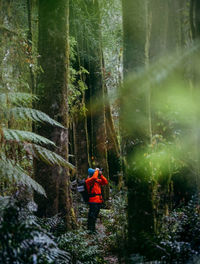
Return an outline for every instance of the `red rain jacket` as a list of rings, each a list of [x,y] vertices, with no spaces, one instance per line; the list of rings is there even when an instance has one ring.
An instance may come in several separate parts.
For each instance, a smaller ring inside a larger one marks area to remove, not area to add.
[[[96,170],[93,175],[92,177],[88,178],[85,180],[86,186],[88,193],[92,195],[92,197],[89,197],[89,203],[102,203],[103,201],[101,193],[101,185],[106,185],[108,184],[108,180],[102,175],[99,175],[99,171],[97,170]]]

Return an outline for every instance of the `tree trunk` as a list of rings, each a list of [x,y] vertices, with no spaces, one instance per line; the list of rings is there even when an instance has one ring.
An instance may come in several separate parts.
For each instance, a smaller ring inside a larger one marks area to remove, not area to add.
[[[33,62],[32,53],[32,47],[33,49],[32,40],[33,42],[32,33],[32,18],[31,13],[32,7],[31,9],[31,4],[30,0],[28,0],[26,1],[27,5],[27,12],[28,28],[27,38],[28,44],[28,48],[30,64],[29,68],[30,74],[30,87],[32,92],[34,93],[35,91],[35,79],[32,67]]]
[[[106,129],[105,106],[105,95],[103,75],[103,59],[101,34],[100,17],[100,10],[98,1],[93,1],[89,0],[85,5],[85,7],[90,16],[91,30],[92,39],[91,37],[88,41],[88,45],[87,49],[89,58],[88,65],[89,75],[87,80],[88,88],[86,92],[86,98],[88,101],[89,114],[88,123],[88,130],[90,141],[90,154],[92,161],[92,167],[104,167],[104,176],[109,177],[109,172],[107,156],[107,133]],[[108,200],[109,190],[106,186],[104,189],[104,198]],[[96,45],[93,45],[95,41]]]
[[[149,5],[149,16],[151,16],[152,20],[152,28],[150,36],[150,42],[149,55],[150,61],[155,60],[155,58],[158,58],[166,53],[166,43],[168,27],[168,2],[166,1],[152,0],[150,4]]]
[[[39,43],[38,50],[40,55],[39,64],[42,69],[38,77],[37,88],[37,94],[40,96],[39,109],[46,113],[56,120],[62,123],[67,129],[62,129],[44,124],[38,127],[38,133],[52,140],[58,146],[57,151],[61,156],[68,160],[68,108],[67,95],[68,81],[69,59],[69,48],[68,39],[69,35],[68,22],[68,1],[64,0],[60,0],[56,1],[52,0],[47,1],[43,0],[39,0]],[[72,201],[70,189],[70,181],[69,172],[67,169],[56,166],[52,167],[36,160],[35,165],[35,179],[45,188],[47,195],[47,199],[42,197],[36,196],[36,200],[38,204],[38,214],[41,216],[52,216],[60,212],[65,213],[68,227],[70,226],[74,219],[74,214],[72,206]]]
[[[76,111],[71,118],[72,118],[73,128],[73,134],[74,142],[73,146],[76,166],[76,170],[77,178],[80,179],[87,177],[87,172],[89,165],[90,161],[89,156],[89,144],[88,140],[87,121],[87,116],[84,109],[80,109],[80,111]],[[72,66],[77,72],[81,70],[81,66],[85,68],[85,60],[82,55],[86,51],[85,42],[85,37],[82,31],[79,27],[76,22],[77,18],[82,15],[76,12],[81,2],[74,1],[70,3],[70,35],[74,37],[76,41],[76,49],[75,60]],[[82,92],[78,99],[80,103],[79,107],[85,107],[85,92]],[[81,74],[76,76],[76,80],[77,86],[79,81],[84,82],[85,74]]]
[[[196,3],[194,3],[195,13],[195,38],[198,38],[199,40],[200,34],[200,2],[197,0],[193,1]]]
[[[79,9],[81,6],[81,13],[75,13],[75,7],[72,11],[72,33],[77,41],[77,50],[78,56],[77,60],[78,67],[83,66],[90,73],[86,77],[85,81],[88,88],[86,91],[85,96],[87,110],[87,120],[82,117],[77,116],[75,122],[75,131],[77,131],[75,137],[78,144],[76,144],[76,153],[79,155],[77,163],[82,162],[84,169],[86,164],[95,167],[104,167],[104,174],[107,178],[109,175],[107,156],[107,133],[106,129],[105,106],[104,100],[105,96],[102,68],[102,60],[103,62],[102,53],[101,38],[100,17],[100,13],[98,1],[88,0],[90,1],[73,2],[72,6],[78,4]],[[79,28],[76,25],[76,21],[78,15],[82,23]],[[83,149],[89,149],[88,155],[82,153]],[[84,139],[81,146],[78,137]],[[79,164],[79,171],[84,170],[80,168],[81,164]],[[87,121],[87,128],[86,130],[85,123]],[[107,190],[105,196],[109,195]],[[86,143],[85,138],[89,138]],[[87,160],[89,155],[89,161]]]
[[[122,169],[121,166],[120,149],[116,131],[114,124],[113,118],[112,116],[110,104],[106,104],[105,113],[106,122],[107,142],[107,146],[109,173],[109,177],[117,186],[118,184],[119,189],[121,188],[123,183],[122,180],[122,172],[121,174]],[[105,92],[106,96],[108,93],[107,88],[105,85]]]
[[[149,236],[154,230],[154,223],[152,199],[152,187],[147,179],[148,175],[141,175],[134,170],[134,155],[144,147],[148,141],[149,134],[148,119],[148,107],[146,106],[147,96],[140,92],[140,87],[138,87],[136,82],[127,94],[126,91],[127,87],[124,87],[121,92],[121,115],[122,120],[121,124],[122,136],[122,151],[126,161],[125,174],[128,186],[128,218],[129,250],[145,254],[144,239]],[[124,77],[128,76],[133,72],[139,72],[145,65],[147,57],[146,51],[147,29],[147,1],[143,0],[127,1],[123,0],[122,3],[123,12],[124,50]],[[141,112],[143,115],[144,120],[141,120]]]
[[[87,120],[85,115],[83,116],[80,115],[74,118],[74,126],[73,124],[74,131],[73,129],[74,137],[74,144],[76,164],[77,175],[78,179],[82,179],[86,177],[87,175],[87,171],[89,167],[89,152],[87,129]]]

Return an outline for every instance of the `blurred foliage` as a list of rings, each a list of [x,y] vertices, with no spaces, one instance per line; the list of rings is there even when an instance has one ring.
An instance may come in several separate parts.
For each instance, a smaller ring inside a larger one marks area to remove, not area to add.
[[[135,253],[137,252],[151,259],[156,259],[156,237],[162,228],[163,216],[168,215],[171,210],[181,204],[186,204],[189,199],[199,190],[200,183],[199,164],[199,118],[199,43],[196,42],[185,48],[181,49],[177,52],[171,53],[143,67],[138,68],[126,78],[120,93],[122,120],[121,119],[123,141],[122,141],[125,152],[126,160],[126,168],[127,182],[129,191],[128,195],[129,203],[128,211],[129,221],[129,230],[128,234],[130,241],[130,250]],[[183,253],[187,259],[187,250],[192,253],[187,244],[183,244]],[[182,244],[179,244],[175,250],[179,250]],[[171,247],[176,247],[175,243]],[[184,261],[184,257],[180,260]]]
[[[197,182],[199,185],[199,178],[198,167],[199,162],[197,145],[199,141],[198,133],[199,129],[197,121],[200,118],[199,113],[199,89],[193,85],[188,77],[192,78],[193,74],[192,62],[198,57],[199,48],[199,44],[197,43],[181,51],[160,59],[147,67],[139,69],[136,73],[131,74],[125,81],[124,86],[121,90],[120,96],[122,103],[122,125],[124,136],[128,138],[126,142],[126,154],[128,157],[127,167],[131,168],[130,180],[135,174],[145,181],[158,186],[162,183],[167,192],[168,187],[174,175],[181,174],[185,168],[190,168],[196,176]]]

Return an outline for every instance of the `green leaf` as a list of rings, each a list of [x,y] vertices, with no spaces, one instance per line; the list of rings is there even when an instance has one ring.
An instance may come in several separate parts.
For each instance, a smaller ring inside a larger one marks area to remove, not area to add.
[[[8,141],[27,142],[32,142],[38,144],[50,145],[55,146],[54,142],[49,140],[46,138],[36,134],[32,132],[19,130],[16,130],[4,128],[2,129],[3,133],[3,137]]]
[[[75,166],[56,153],[45,148],[34,144],[30,144],[24,148],[30,151],[29,152],[33,153],[33,155],[39,158],[50,165],[57,165],[70,168],[70,169],[75,170]]]
[[[8,177],[9,180],[13,181],[13,180],[17,182],[15,183],[20,183],[25,185],[31,188],[37,192],[45,196],[46,196],[45,190],[44,190],[42,186],[35,181],[28,175],[26,173],[20,166],[19,164],[15,164],[14,161],[13,161],[4,157],[0,157],[3,159],[0,159],[0,176],[7,177]]]
[[[62,128],[66,128],[63,126],[58,122],[51,118],[46,114],[38,110],[29,108],[21,107],[16,107],[9,110],[10,114],[10,116],[14,116],[15,118],[19,118],[23,120],[31,120],[37,122],[45,122],[51,124],[49,125],[57,126]]]
[[[6,108],[8,107],[7,104],[15,104],[21,106],[21,105],[26,106],[30,105],[32,102],[37,100],[37,96],[34,95],[29,93],[11,92],[9,93],[4,93],[0,94],[0,106],[4,108]]]

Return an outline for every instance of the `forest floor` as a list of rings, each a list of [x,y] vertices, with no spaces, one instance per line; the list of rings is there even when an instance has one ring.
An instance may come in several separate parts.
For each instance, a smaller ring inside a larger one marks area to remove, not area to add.
[[[127,263],[127,259],[125,262],[124,258],[126,254],[125,250],[126,251],[123,239],[124,239],[123,229],[122,225],[124,224],[120,221],[116,221],[116,218],[125,213],[119,209],[120,205],[118,207],[119,211],[114,211],[113,202],[110,207],[101,209],[96,225],[96,234],[89,234],[87,231],[87,217],[89,208],[86,204],[80,203],[79,206],[79,214],[78,221],[82,230],[85,230],[82,239],[84,239],[89,247],[90,246],[98,247],[97,253],[99,251],[102,258],[103,256],[104,264],[123,264]],[[145,261],[144,257],[143,257],[138,254],[134,254],[130,256],[128,263],[131,264],[162,264],[158,261]]]
[[[109,210],[103,209],[101,209],[100,214],[97,220],[96,227],[96,233],[94,234],[86,235],[86,241],[87,239],[89,246],[90,244],[94,245],[94,242],[98,247],[98,248],[102,253],[104,261],[108,264],[123,264],[123,261],[119,262],[118,256],[116,251],[113,252],[113,245],[114,241],[111,237],[113,236],[112,232],[108,231],[105,222],[105,213],[109,218]],[[80,219],[81,227],[85,230],[87,230],[87,216],[88,210],[87,206],[83,206],[82,211],[80,215]]]
[[[99,237],[103,239],[106,235],[106,231],[105,227],[99,218],[96,225],[97,235],[99,234]],[[104,256],[104,259],[107,263],[112,264],[118,264],[119,262],[118,257],[110,252],[107,253],[110,253],[106,256]],[[103,244],[103,240],[102,242],[100,238],[100,240]]]

